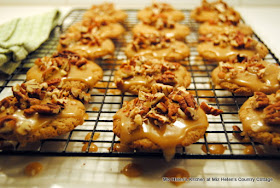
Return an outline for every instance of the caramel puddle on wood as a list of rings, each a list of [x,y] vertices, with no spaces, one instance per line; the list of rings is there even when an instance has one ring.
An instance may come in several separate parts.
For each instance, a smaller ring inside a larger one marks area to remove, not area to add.
[[[89,152],[97,152],[98,150],[98,146],[97,146],[93,143],[92,142],[89,148]],[[85,143],[82,148],[83,153],[84,152],[87,151],[88,145],[88,143]]]
[[[84,120],[88,120],[89,118],[89,116],[86,112],[84,115]]]
[[[33,162],[31,163],[30,163],[26,166],[24,170],[24,174],[28,176],[34,176],[38,174],[42,171],[43,167],[43,165],[41,163],[37,162]]]
[[[247,155],[252,155],[256,154],[252,145],[248,145],[243,149],[243,153]],[[264,152],[259,146],[255,146],[256,150],[258,154],[264,154]]]
[[[228,147],[221,145],[223,144],[208,144],[208,146],[210,154],[223,154],[227,148]],[[205,143],[201,148],[204,153],[207,153],[207,149]]]
[[[115,84],[116,83],[110,82],[108,88],[107,93],[117,94],[121,94],[121,91],[118,89],[117,88]],[[101,87],[97,89],[99,92],[104,93],[106,92],[106,90],[108,83],[106,82],[99,82],[94,86],[97,87]]]
[[[170,169],[166,172],[164,173],[163,178],[167,177],[170,181],[169,182],[177,186],[178,186],[184,183],[189,179],[190,175],[188,171],[184,169],[180,168],[174,168]]]
[[[126,165],[121,171],[121,173],[128,177],[138,177],[142,175],[142,169],[140,165],[134,163],[130,163]]]
[[[94,107],[93,106],[92,111],[99,111],[99,108],[98,107]]]
[[[115,143],[113,147],[113,150],[111,151],[116,152],[132,152],[133,150],[133,149],[128,147],[128,146],[121,145],[120,143]],[[110,152],[111,147],[109,147],[108,149]]]

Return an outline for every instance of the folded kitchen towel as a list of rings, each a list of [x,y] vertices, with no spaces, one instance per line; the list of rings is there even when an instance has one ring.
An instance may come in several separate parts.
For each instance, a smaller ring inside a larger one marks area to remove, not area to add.
[[[42,43],[48,39],[49,35],[53,28],[57,25],[60,14],[58,10],[53,10],[39,15],[22,18],[15,19],[4,24],[0,25],[0,71],[1,71],[7,74],[11,74],[17,67],[20,63],[20,61],[24,59],[29,53],[37,49]]]

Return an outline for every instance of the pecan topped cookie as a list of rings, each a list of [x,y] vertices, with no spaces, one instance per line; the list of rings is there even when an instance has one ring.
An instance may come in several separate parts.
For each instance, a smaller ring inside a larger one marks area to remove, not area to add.
[[[116,72],[114,78],[115,83],[118,88],[123,92],[129,92],[137,95],[139,91],[150,92],[152,91],[152,86],[157,85],[161,85],[166,88],[171,87],[177,87],[182,86],[186,87],[190,85],[191,79],[189,72],[183,66],[178,63],[168,62],[163,60],[159,60],[154,58],[149,58],[142,56],[136,56],[126,62],[123,62],[120,67]]]
[[[246,57],[237,56],[238,58],[231,61],[224,62],[220,62],[218,67],[213,70],[212,75],[212,79],[215,85],[217,85],[234,93],[239,95],[250,96],[256,91],[260,91],[269,94],[276,92],[280,87],[280,79],[279,81],[280,68],[277,64],[264,61],[259,59],[259,57],[246,58]]]
[[[145,33],[139,33],[134,35],[134,38],[132,42],[126,47],[125,51],[126,57],[130,58],[136,55],[141,55],[150,57],[154,57],[160,59],[164,59],[168,61],[178,61],[183,60],[187,57],[189,56],[190,52],[188,46],[184,43],[180,41],[176,41],[174,37],[175,36],[162,35],[164,34],[149,33],[143,34]]]
[[[85,91],[92,88],[103,76],[103,71],[98,65],[93,62],[88,60],[73,52],[69,51],[63,51],[61,52],[55,53],[50,57],[46,57],[40,58],[35,61],[35,65],[28,70],[26,77],[27,81],[34,79],[38,82],[46,82],[46,81],[50,82],[58,79],[62,81],[61,84],[63,88],[79,88]]]
[[[232,58],[236,58],[237,55],[244,56],[249,58],[255,55],[255,54],[259,54],[260,59],[264,58],[268,53],[268,49],[261,43],[255,40],[251,37],[239,32],[232,32],[230,33],[224,33],[216,35],[210,34],[202,36],[200,38],[201,43],[198,45],[197,50],[201,56],[205,59],[212,61],[226,61]]]
[[[114,132],[120,138],[121,144],[132,148],[148,150],[156,150],[161,149],[163,152],[166,160],[171,160],[175,153],[176,146],[187,146],[197,141],[205,132],[208,126],[207,116],[203,110],[199,107],[191,94],[183,87],[179,87],[168,92],[164,93],[157,91],[153,93],[147,93],[140,91],[139,93],[139,97],[129,102],[115,114],[113,118]]]
[[[85,18],[83,20],[72,25],[67,29],[66,33],[78,33],[75,35],[79,35],[78,34],[89,36],[87,35],[97,36],[101,38],[101,39],[112,38],[110,39],[115,39],[122,35],[125,31],[124,27],[119,23],[112,23],[107,21],[101,20],[96,19],[98,18]],[[63,42],[63,40],[60,41]]]
[[[78,125],[82,124],[85,112],[85,106],[79,101],[77,99],[84,101],[89,101],[90,95],[82,91],[78,91],[74,89],[71,91],[57,88],[56,84],[44,82],[40,84],[34,80],[30,80],[20,85],[16,85],[12,87],[13,96],[7,97],[0,101],[0,137],[9,140],[17,141],[23,144],[62,135],[74,129]],[[76,92],[80,92],[77,97]]]
[[[164,34],[169,36],[173,36],[176,38],[175,39],[184,41],[186,37],[190,32],[190,30],[188,26],[181,24],[177,23],[168,16],[164,14],[157,14],[159,15],[152,16],[144,21],[140,23],[136,24],[132,31],[134,34],[139,33],[157,33]]]
[[[104,3],[97,5],[93,5],[90,9],[85,12],[83,16],[83,19],[92,18],[102,21],[113,22],[124,22],[127,17],[127,14],[122,10],[116,9],[113,3]]]
[[[280,107],[280,89],[275,94],[267,95],[261,92],[255,92],[253,97],[251,97],[244,103],[240,109],[239,116],[243,126],[243,132],[247,135],[251,137],[255,141],[267,145],[275,146],[279,148],[280,146],[280,111],[279,113]]]
[[[150,18],[157,15],[162,14],[162,15],[170,17],[170,19],[174,20],[175,21],[179,21],[184,20],[185,17],[183,12],[180,11],[173,8],[170,4],[157,2],[153,2],[152,5],[145,8],[139,11],[137,15],[138,19],[142,21],[146,21]]]
[[[224,19],[224,17],[226,17],[233,23],[238,23],[241,18],[239,13],[229,6],[224,2],[221,0],[215,1],[210,3],[205,0],[203,0],[202,3],[203,4],[199,7],[198,7],[191,12],[191,18],[194,19],[199,22],[204,22],[206,21]]]

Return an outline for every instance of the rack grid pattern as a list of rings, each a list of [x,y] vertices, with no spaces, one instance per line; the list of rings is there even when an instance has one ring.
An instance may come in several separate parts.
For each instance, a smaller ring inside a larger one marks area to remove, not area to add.
[[[113,116],[122,106],[125,101],[129,101],[137,96],[119,92],[114,85],[113,81],[114,73],[121,61],[127,60],[123,52],[126,45],[132,39],[131,29],[137,22],[137,10],[126,10],[128,17],[124,25],[127,31],[123,37],[114,41],[116,48],[113,58],[99,60],[95,61],[103,68],[104,74],[103,80],[99,82],[91,92],[91,101],[86,105],[88,117],[83,125],[77,127],[72,131],[66,135],[50,139],[44,140],[24,146],[17,145],[11,150],[0,150],[0,155],[30,155],[53,156],[88,156],[111,157],[163,157],[162,152],[158,151],[154,152],[140,152],[135,150],[128,152],[119,152],[114,149],[120,141],[114,134],[112,130],[113,126]],[[188,91],[193,93],[199,103],[205,101],[209,104],[224,111],[224,113],[218,116],[208,116],[209,123],[209,127],[204,137],[199,140],[191,146],[177,148],[175,158],[210,159],[280,159],[280,149],[264,147],[252,141],[246,142],[240,142],[232,134],[240,132],[232,130],[232,125],[242,126],[238,116],[238,110],[249,97],[237,96],[223,89],[216,89],[211,80],[211,72],[218,64],[208,62],[199,57],[196,48],[198,41],[198,24],[189,18],[190,10],[181,10],[185,13],[186,19],[181,23],[186,24],[190,27],[192,32],[187,38],[187,43],[190,48],[191,54],[182,64],[187,67],[188,71],[191,73],[192,81]],[[0,82],[0,90],[1,98],[11,94],[11,87],[15,84],[24,82],[26,72],[32,65],[37,58],[49,56],[56,51],[59,35],[74,23],[81,20],[85,9],[74,9],[65,17],[61,25],[57,26],[52,32],[48,40],[37,50],[29,55],[14,72],[8,77]],[[221,144],[227,148],[224,154],[211,154],[209,149],[211,144],[212,145]],[[89,146],[93,142],[99,149],[95,152],[90,152],[88,146],[85,152],[81,149],[86,142]],[[269,53],[264,60],[279,64],[279,60],[273,54],[269,49]],[[251,145],[256,154],[247,155],[242,152],[246,145]],[[99,138],[95,140],[85,140],[85,136],[91,132],[91,139],[95,134],[100,134]],[[263,41],[254,33],[254,38],[261,42]],[[200,149],[205,144],[206,153]]]

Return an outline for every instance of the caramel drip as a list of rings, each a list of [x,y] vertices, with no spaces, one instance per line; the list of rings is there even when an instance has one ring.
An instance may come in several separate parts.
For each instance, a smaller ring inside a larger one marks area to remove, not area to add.
[[[163,176],[163,178],[167,178],[171,181],[169,182],[172,183],[177,186],[178,186],[186,182],[187,182],[187,181],[190,177],[190,176],[189,172],[184,169],[180,168],[174,168],[170,169],[166,172],[165,173]]]
[[[115,143],[113,147],[113,150],[111,151],[116,152],[131,152],[134,150],[126,145],[119,143]],[[109,147],[108,149],[110,152],[111,147]]]
[[[93,143],[91,143],[89,148],[89,152],[97,152],[98,150],[98,146]],[[84,152],[87,151],[88,145],[88,143],[85,143],[82,148],[83,153]]]
[[[95,132],[93,136],[92,140],[96,140],[100,137],[100,133],[99,132]],[[92,133],[88,133],[85,137],[84,139],[86,140],[90,140]]]
[[[278,126],[270,126],[264,122],[264,115],[262,111],[263,110],[257,110],[253,109],[251,103],[255,102],[253,98],[252,97],[248,99],[242,106],[239,113],[239,116],[243,125],[243,131],[248,132],[248,131],[259,132],[275,132],[280,133],[280,130]],[[267,95],[270,101],[274,101],[274,94],[272,95]]]
[[[138,177],[142,175],[142,170],[141,166],[138,166],[140,165],[133,163],[131,163],[127,165],[121,170],[121,173],[128,177]]]
[[[38,162],[31,162],[33,163],[29,163],[25,168],[24,171],[25,175],[30,176],[34,176],[41,172],[43,168],[42,164]]]
[[[176,146],[180,145],[182,141],[185,137],[188,132],[195,129],[206,128],[208,127],[208,123],[207,118],[203,110],[199,108],[197,112],[199,117],[198,120],[193,120],[187,119],[185,120],[179,117],[173,124],[164,125],[160,128],[156,126],[151,123],[144,123],[136,130],[131,133],[129,131],[131,120],[125,115],[126,113],[122,110],[117,113],[115,118],[120,118],[121,124],[121,132],[120,136],[121,143],[126,145],[133,142],[133,141],[142,139],[147,138],[160,147],[163,151],[165,157],[167,161],[171,160],[175,154]]]
[[[238,73],[235,78],[232,78],[226,81],[237,84],[237,85],[250,88],[254,91],[259,91],[267,93],[272,93],[277,91],[280,87],[279,82],[277,78],[279,73],[280,73],[280,69],[277,65],[263,61],[262,63],[265,67],[266,66],[264,75],[262,79],[259,79],[256,74],[251,73],[247,71]],[[219,79],[216,77],[219,72],[219,68],[216,68],[213,72],[213,80],[215,83],[219,83],[223,81],[224,80]],[[233,64],[235,69],[245,69],[245,64],[238,63],[234,64]]]
[[[223,154],[227,148],[228,147],[221,145],[223,144],[208,144],[208,146],[210,154]],[[204,153],[207,153],[206,145],[202,145],[202,146],[201,148]]]
[[[41,115],[37,113],[29,117],[25,117],[23,110],[18,110],[12,115],[18,119],[16,131],[20,133],[21,134],[25,134],[26,131],[38,129],[41,127],[47,126],[52,121],[57,118],[74,118],[80,120],[79,124],[83,124],[84,109],[78,106],[77,108],[77,101],[73,99],[69,99],[69,100],[66,104],[64,109],[57,115]]]

